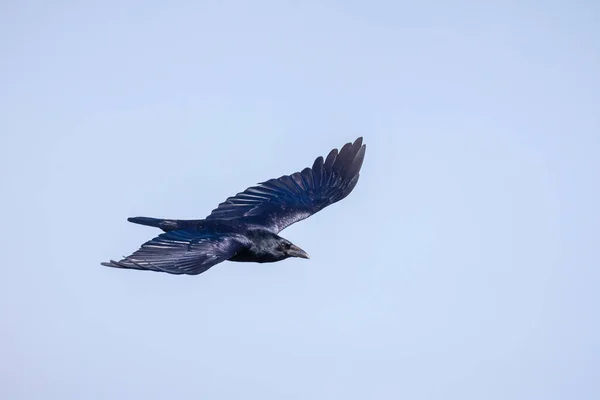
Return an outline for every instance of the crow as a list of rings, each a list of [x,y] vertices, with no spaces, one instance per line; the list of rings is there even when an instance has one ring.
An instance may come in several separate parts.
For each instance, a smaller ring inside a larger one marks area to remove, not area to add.
[[[339,151],[333,148],[326,158],[318,157],[310,168],[261,183],[226,199],[203,220],[184,220],[137,217],[128,218],[128,222],[159,228],[165,232],[143,244],[139,250],[119,261],[102,262],[104,266],[127,269],[146,270],[181,275],[197,275],[224,261],[267,263],[280,261],[290,257],[309,258],[306,252],[277,234],[295,222],[301,221],[348,196],[357,184],[366,149],[361,137],[352,143],[346,143]]]

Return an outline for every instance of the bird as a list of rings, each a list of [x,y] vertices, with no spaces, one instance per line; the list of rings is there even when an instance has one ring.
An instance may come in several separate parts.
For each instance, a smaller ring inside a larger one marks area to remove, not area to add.
[[[119,261],[102,262],[101,265],[116,268],[161,272],[177,275],[197,275],[224,261],[264,263],[278,262],[291,257],[309,259],[307,252],[279,235],[282,230],[295,223],[311,216],[348,196],[354,189],[358,181],[366,150],[363,138],[344,144],[339,151],[334,147],[326,157],[319,156],[312,165],[298,172],[267,180],[229,197],[215,208],[206,218],[193,220],[167,219],[147,217],[129,217],[128,222],[162,229],[163,233],[141,245],[137,251]]]

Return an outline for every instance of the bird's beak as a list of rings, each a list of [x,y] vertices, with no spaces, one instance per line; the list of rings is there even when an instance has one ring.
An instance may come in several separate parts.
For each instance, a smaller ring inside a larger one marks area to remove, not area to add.
[[[300,258],[309,259],[310,258],[308,254],[303,250],[297,246],[293,245],[291,245],[290,250],[289,248],[287,252],[290,256],[294,257],[298,257]]]

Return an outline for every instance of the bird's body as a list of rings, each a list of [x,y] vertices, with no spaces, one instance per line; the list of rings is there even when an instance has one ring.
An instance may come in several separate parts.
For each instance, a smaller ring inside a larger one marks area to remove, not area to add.
[[[311,168],[261,183],[231,197],[221,204],[203,220],[181,220],[140,217],[128,218],[130,222],[162,229],[164,233],[142,245],[138,251],[120,261],[110,261],[101,265],[119,268],[146,270],[176,274],[196,275],[223,261],[268,263],[279,261],[291,257],[309,258],[307,253],[287,240],[278,235],[281,230],[298,221],[302,220],[347,196],[357,183],[366,148],[360,137],[353,143],[347,143],[339,152],[334,148],[325,159],[318,157]]]

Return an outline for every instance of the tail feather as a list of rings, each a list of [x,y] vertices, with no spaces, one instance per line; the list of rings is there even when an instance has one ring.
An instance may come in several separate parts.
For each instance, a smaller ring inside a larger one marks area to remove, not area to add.
[[[133,223],[152,227],[156,227],[161,229],[166,232],[170,231],[175,230],[187,229],[193,227],[200,227],[204,220],[183,220],[165,219],[146,217],[131,217],[127,220]]]

